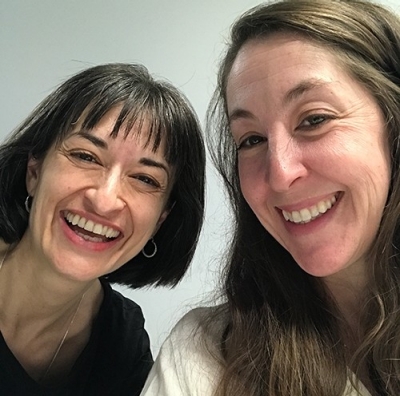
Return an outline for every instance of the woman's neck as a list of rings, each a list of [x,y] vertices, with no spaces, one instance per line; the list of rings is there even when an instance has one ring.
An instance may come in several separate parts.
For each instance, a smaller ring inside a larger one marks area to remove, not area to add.
[[[15,319],[27,319],[54,318],[61,317],[73,310],[84,293],[88,293],[88,299],[96,295],[95,290],[100,291],[100,284],[98,279],[88,282],[80,282],[69,279],[55,271],[52,266],[43,264],[43,259],[37,257],[22,242],[7,252],[7,246],[0,246],[0,262],[6,256],[0,271],[0,312],[5,313],[10,312]]]
[[[323,279],[325,285],[336,304],[343,317],[349,326],[355,331],[358,327],[362,305],[364,302],[365,294],[368,282],[368,278],[366,269],[367,267],[365,260],[359,260],[359,261],[351,265],[339,272]]]
[[[45,270],[45,266],[36,265],[34,257],[29,257],[17,247],[9,252],[0,271],[0,330],[9,348],[28,374],[35,380],[40,381],[46,372],[46,382],[58,383],[68,371],[86,344],[90,336],[91,325],[100,308],[103,297],[103,291],[100,283],[97,279],[89,283],[75,282]],[[0,262],[6,251],[6,247],[0,246]]]

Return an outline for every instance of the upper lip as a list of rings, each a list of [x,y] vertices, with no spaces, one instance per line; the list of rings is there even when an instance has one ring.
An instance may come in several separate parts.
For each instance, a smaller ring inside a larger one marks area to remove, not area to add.
[[[277,209],[288,212],[299,211],[303,209],[308,209],[322,201],[329,200],[334,197],[337,200],[339,196],[339,192],[334,192],[336,193],[332,193],[318,196],[318,197],[309,198],[305,200],[292,204],[282,205],[276,206]]]

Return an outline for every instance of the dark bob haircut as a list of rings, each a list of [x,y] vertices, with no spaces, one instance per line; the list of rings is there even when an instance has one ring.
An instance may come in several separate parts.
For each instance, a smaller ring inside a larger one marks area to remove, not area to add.
[[[203,139],[197,117],[189,102],[180,91],[165,81],[156,81],[143,65],[114,63],[96,66],[83,71],[70,78],[44,100],[12,134],[0,148],[0,183],[2,190],[0,197],[0,236],[6,243],[18,243],[28,227],[28,215],[23,206],[27,195],[26,182],[27,161],[30,156],[42,160],[53,145],[57,146],[65,139],[78,119],[82,122],[82,127],[91,131],[106,113],[117,106],[122,107],[110,136],[116,137],[122,128],[125,138],[135,124],[140,132],[144,120],[150,124],[148,142],[154,150],[165,140],[165,159],[174,169],[174,183],[169,200],[171,211],[154,238],[158,248],[157,254],[151,258],[146,258],[140,253],[114,272],[103,276],[105,280],[138,288],[148,285],[176,285],[184,275],[193,257],[202,225],[204,212],[205,154]]]

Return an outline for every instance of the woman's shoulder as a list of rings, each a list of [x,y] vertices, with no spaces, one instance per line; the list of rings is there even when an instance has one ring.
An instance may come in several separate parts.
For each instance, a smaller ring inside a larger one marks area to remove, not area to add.
[[[354,373],[350,370],[349,371],[349,377],[347,382],[346,389],[343,395],[344,396],[371,396],[370,392],[367,389],[363,384],[362,382],[358,380]]]
[[[128,297],[126,297],[116,290],[108,283],[102,281],[104,296],[102,304],[100,308],[100,314],[106,316],[111,320],[116,322],[117,325],[122,320],[125,324],[129,322],[131,326],[138,328],[143,328],[144,324],[144,318],[142,310],[140,306]]]
[[[85,358],[89,363],[97,376],[107,383],[114,383],[115,394],[121,394],[129,389],[135,394],[135,390],[142,388],[153,363],[153,359],[151,354],[149,337],[144,327],[144,318],[141,308],[136,303],[115,290],[106,282],[102,282],[104,297],[98,314],[92,327],[92,331],[89,343],[86,348]]]
[[[170,334],[191,332],[192,330],[200,327],[204,327],[204,325],[210,317],[216,315],[216,307],[199,307],[191,310],[184,315],[177,323]]]
[[[193,349],[198,351],[207,348],[212,351],[216,350],[221,338],[225,324],[224,316],[221,307],[200,307],[191,310],[180,319],[172,330],[168,338],[170,339],[171,343],[178,344],[188,342],[191,344]]]
[[[149,377],[142,395],[150,396],[181,396],[189,394],[203,396],[211,395],[216,386],[219,378],[221,355],[218,347],[222,336],[221,330],[224,322],[217,307],[204,307],[191,310],[179,320],[163,344]]]
[[[92,337],[97,339],[103,344],[103,348],[109,348],[112,352],[120,348],[121,354],[125,359],[128,354],[132,356],[131,360],[134,361],[134,357],[140,356],[141,354],[150,352],[149,345],[149,338],[144,326],[145,320],[140,306],[114,289],[108,283],[102,283],[104,293],[104,297],[92,329]]]

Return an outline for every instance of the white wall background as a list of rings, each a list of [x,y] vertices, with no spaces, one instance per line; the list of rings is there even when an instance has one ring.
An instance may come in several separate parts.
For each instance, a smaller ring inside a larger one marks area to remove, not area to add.
[[[27,116],[30,111],[62,81],[84,68],[106,62],[141,62],[155,75],[167,79],[182,90],[188,97],[198,113],[200,120],[204,120],[207,105],[213,90],[218,62],[230,24],[245,10],[260,2],[254,0],[0,0],[0,105],[1,117],[0,141]],[[216,285],[219,272],[219,257],[224,247],[228,218],[226,205],[219,181],[209,163],[206,220],[199,247],[190,271],[184,279],[174,290],[164,289],[135,290],[119,289],[141,305],[146,318],[146,327],[151,338],[152,348],[155,354],[167,334],[176,321],[194,305],[207,301]],[[399,12],[400,0],[381,1]]]

